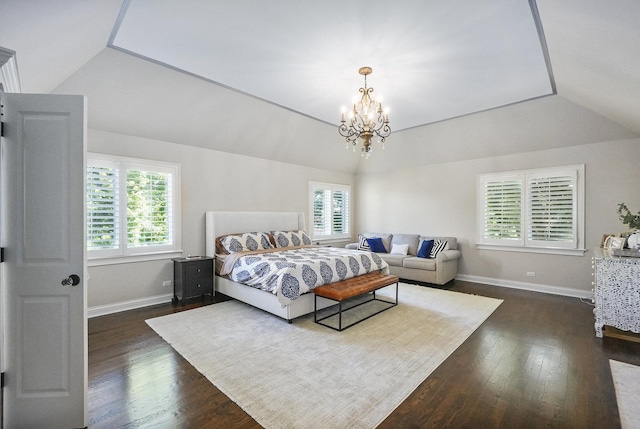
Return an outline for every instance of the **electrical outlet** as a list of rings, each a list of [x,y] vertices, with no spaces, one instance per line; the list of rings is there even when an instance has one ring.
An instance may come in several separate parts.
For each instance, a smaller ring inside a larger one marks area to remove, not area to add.
[[[535,277],[535,272],[526,272],[526,276],[531,277]]]
[[[164,286],[162,287],[168,287],[172,285],[172,281],[170,280],[166,280],[168,281],[163,281],[162,285]]]

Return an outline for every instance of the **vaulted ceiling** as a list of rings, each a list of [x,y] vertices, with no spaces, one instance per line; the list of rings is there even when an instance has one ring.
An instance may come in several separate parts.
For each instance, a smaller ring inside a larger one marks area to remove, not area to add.
[[[367,171],[638,137],[640,133],[640,6],[636,0],[605,2],[598,0],[457,0],[448,2],[416,1],[288,2],[176,0],[101,0],[89,2],[78,0],[1,0],[0,5],[0,46],[15,51],[23,92],[87,94],[91,128],[340,171]],[[358,68],[365,65],[374,68],[367,82],[389,107],[393,131],[384,153],[377,148],[369,161],[347,151],[336,129],[341,106],[347,105],[363,84]]]

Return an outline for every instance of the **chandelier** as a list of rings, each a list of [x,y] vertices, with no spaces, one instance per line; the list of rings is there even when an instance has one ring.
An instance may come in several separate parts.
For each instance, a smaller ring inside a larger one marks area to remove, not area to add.
[[[383,110],[381,101],[381,98],[376,99],[373,94],[374,88],[367,88],[367,75],[372,73],[371,67],[363,67],[359,69],[359,74],[364,75],[364,87],[359,89],[361,96],[359,100],[357,94],[353,100],[353,108],[349,113],[348,121],[345,117],[346,109],[342,108],[341,119],[341,124],[338,128],[340,135],[345,137],[347,150],[352,144],[354,153],[357,145],[358,137],[362,140],[361,156],[368,158],[372,151],[372,138],[377,137],[377,142],[382,144],[383,150],[385,139],[392,133],[389,126],[388,109]]]

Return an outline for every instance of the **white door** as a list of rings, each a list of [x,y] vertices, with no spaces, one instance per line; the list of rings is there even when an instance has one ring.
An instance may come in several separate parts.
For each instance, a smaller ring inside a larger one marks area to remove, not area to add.
[[[3,232],[6,261],[3,270],[6,298],[2,312],[5,318],[5,358],[4,427],[9,428],[78,428],[87,426],[87,344],[85,236],[84,207],[86,135],[86,112],[84,96],[1,94],[4,107],[3,172]]]

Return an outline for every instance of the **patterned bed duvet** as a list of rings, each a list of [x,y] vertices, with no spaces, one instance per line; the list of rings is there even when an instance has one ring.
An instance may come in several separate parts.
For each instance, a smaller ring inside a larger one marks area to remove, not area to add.
[[[312,290],[317,286],[332,283],[382,269],[384,273],[389,274],[389,268],[387,263],[375,253],[340,248],[322,247],[312,247],[295,247],[282,249],[235,253],[225,257],[226,260],[220,274],[229,276],[231,280],[267,291],[277,295],[279,301],[283,306],[288,304],[301,295]]]

